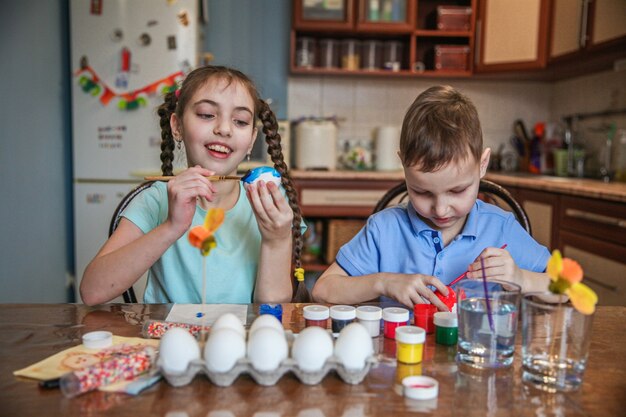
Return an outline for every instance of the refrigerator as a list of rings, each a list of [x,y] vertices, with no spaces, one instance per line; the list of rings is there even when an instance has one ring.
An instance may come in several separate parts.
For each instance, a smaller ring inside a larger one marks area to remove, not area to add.
[[[78,290],[85,267],[107,239],[110,220],[117,205],[130,190],[142,182],[144,176],[160,173],[160,129],[156,109],[162,101],[163,93],[173,88],[197,63],[199,39],[199,0],[70,0],[70,32],[73,170],[74,198],[75,287],[76,301],[81,302]],[[135,288],[139,299],[145,286],[145,275]]]

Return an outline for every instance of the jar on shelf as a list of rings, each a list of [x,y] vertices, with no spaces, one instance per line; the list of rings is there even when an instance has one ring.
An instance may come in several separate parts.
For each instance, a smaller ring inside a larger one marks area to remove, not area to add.
[[[367,40],[362,43],[361,54],[361,67],[366,70],[380,70],[382,65],[381,66],[382,58],[382,42],[375,40]]]
[[[341,68],[345,70],[358,70],[360,67],[360,42],[355,39],[344,39],[341,44]]]
[[[296,59],[295,66],[302,68],[313,68],[315,61],[315,39],[308,37],[298,37],[296,44]]]
[[[319,40],[319,67],[327,69],[334,69],[339,68],[339,42],[334,39],[325,38]]]
[[[382,68],[386,70],[395,71],[399,71],[402,67],[402,43],[398,41],[386,41],[383,45],[383,59]]]

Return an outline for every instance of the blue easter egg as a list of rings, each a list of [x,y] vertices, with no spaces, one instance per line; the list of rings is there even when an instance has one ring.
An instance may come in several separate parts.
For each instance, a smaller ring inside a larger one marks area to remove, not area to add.
[[[253,184],[261,180],[267,183],[272,182],[277,185],[281,185],[281,177],[278,171],[272,167],[266,166],[262,166],[250,170],[246,173],[242,179],[243,182],[249,184]]]

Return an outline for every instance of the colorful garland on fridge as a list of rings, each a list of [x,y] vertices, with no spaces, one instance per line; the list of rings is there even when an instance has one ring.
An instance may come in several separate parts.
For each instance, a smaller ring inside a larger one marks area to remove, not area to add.
[[[183,71],[179,71],[143,87],[126,93],[117,93],[107,86],[90,66],[87,65],[76,71],[75,76],[78,77],[78,82],[84,92],[96,97],[100,95],[99,100],[106,107],[113,98],[119,98],[117,105],[120,110],[133,110],[147,105],[146,95],[151,95],[157,93],[158,86],[161,86],[161,94],[177,90],[177,80],[184,76]]]

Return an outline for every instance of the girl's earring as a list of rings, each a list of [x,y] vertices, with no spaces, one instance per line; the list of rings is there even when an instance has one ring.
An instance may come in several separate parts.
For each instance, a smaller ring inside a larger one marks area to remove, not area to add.
[[[251,157],[251,153],[250,151],[246,154],[246,158],[248,162],[250,161]]]
[[[180,150],[182,146],[182,139],[178,139],[177,142],[177,149]]]

